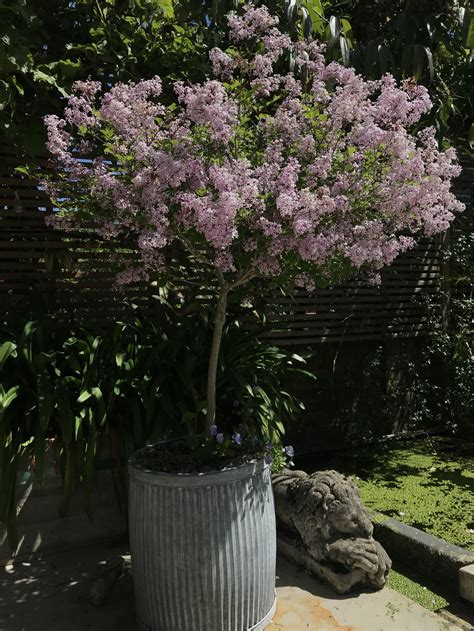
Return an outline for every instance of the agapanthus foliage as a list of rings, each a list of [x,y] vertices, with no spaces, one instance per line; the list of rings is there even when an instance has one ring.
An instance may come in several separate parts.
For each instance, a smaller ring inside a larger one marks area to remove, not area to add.
[[[188,255],[188,264],[209,268],[219,292],[215,337],[211,356],[208,425],[214,424],[213,384],[228,291],[258,276],[311,288],[320,280],[339,281],[359,270],[373,275],[401,252],[413,246],[417,235],[442,232],[462,206],[450,191],[451,179],[459,173],[454,150],[439,151],[432,128],[412,131],[431,106],[427,90],[407,80],[399,87],[390,75],[370,82],[336,62],[326,64],[319,43],[308,40],[296,43],[277,29],[277,19],[264,7],[245,6],[243,14],[228,16],[231,46],[226,52],[216,48],[210,52],[214,76],[199,85],[175,83],[176,103],[161,103],[162,79],[117,85],[102,94],[99,82],[77,82],[63,119],[47,117],[49,149],[58,162],[58,177],[48,185],[74,222],[92,218],[105,238],[123,234],[136,239],[141,253],[142,267],[124,269],[118,280],[123,283],[166,269],[168,248],[177,242]],[[91,160],[77,160],[78,154]]]

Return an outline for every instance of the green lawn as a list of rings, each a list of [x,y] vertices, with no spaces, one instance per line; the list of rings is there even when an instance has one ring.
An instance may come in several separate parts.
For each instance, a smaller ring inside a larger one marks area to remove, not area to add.
[[[449,602],[441,596],[415,581],[402,574],[392,569],[389,574],[388,581],[388,586],[411,599],[415,601],[428,610],[436,612],[448,606]]]
[[[363,500],[367,507],[376,510],[457,545],[474,551],[474,445],[465,445],[447,440],[437,439],[425,442],[367,452],[365,461],[359,456],[356,463],[351,461],[346,472],[352,474],[360,489]]]
[[[363,448],[358,448],[352,453],[313,457],[304,457],[296,464],[309,471],[333,468],[353,478],[360,489],[363,501],[368,508],[378,511],[457,545],[474,551],[474,444],[451,438],[434,438]]]

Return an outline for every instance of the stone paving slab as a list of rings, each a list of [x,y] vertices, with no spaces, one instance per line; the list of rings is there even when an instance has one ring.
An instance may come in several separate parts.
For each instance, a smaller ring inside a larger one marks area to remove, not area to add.
[[[344,596],[337,595],[327,586],[322,584],[284,559],[279,559],[277,568],[279,576],[277,581],[278,605],[276,614],[267,631],[456,631],[461,628],[446,621],[439,616],[425,609],[415,602],[387,587],[378,592],[370,592]]]
[[[126,547],[93,546],[55,555],[39,560],[19,564],[1,571],[0,576],[0,631],[136,631],[133,609],[133,587],[130,573],[126,573],[115,585],[110,598],[103,607],[94,607],[87,602],[92,579],[97,575],[100,565],[119,556],[129,559]],[[277,587],[278,609],[268,631],[459,631],[460,627],[447,622],[389,588],[376,593],[363,593],[348,597],[335,595],[331,590],[283,559],[279,559],[277,568],[278,578]]]

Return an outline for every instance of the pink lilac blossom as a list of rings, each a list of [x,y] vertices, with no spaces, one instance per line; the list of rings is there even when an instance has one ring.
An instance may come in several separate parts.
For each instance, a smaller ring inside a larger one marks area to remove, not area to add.
[[[118,84],[112,88],[102,98],[100,110],[100,120],[110,124],[123,138],[125,142],[123,146],[125,150],[130,140],[134,140],[156,132],[157,131],[156,118],[165,112],[163,105],[155,103],[155,99],[161,94],[162,84],[159,76],[152,79],[136,83]]]
[[[283,270],[299,287],[314,288],[314,278],[331,274],[331,261],[344,262],[347,275],[360,270],[371,274],[391,263],[398,254],[413,246],[417,236],[434,234],[446,229],[463,206],[451,192],[451,182],[460,172],[454,149],[440,150],[432,127],[413,134],[411,129],[431,107],[427,90],[408,81],[398,86],[390,74],[377,81],[366,81],[352,69],[324,61],[322,46],[313,41],[294,43],[277,28],[278,20],[264,7],[245,6],[243,14],[228,17],[232,48],[225,52],[215,47],[209,54],[214,76],[200,85],[174,83],[178,103],[168,107],[161,100],[162,80],[158,77],[142,82],[115,85],[101,96],[98,82],[77,82],[63,117],[47,116],[48,147],[62,176],[47,183],[48,189],[71,206],[70,226],[77,226],[81,217],[95,222],[102,237],[135,236],[141,256],[143,277],[139,269],[124,270],[118,282],[133,282],[165,268],[167,247],[178,241],[190,255],[189,262],[205,260],[212,271],[236,282],[258,275],[279,277]],[[280,75],[275,69],[281,55],[291,50],[296,62],[295,73]],[[95,158],[81,162],[76,158],[79,146]]]
[[[311,292],[315,290],[316,286],[314,279],[308,274],[303,272],[295,276],[294,283],[296,287],[303,288]]]
[[[229,15],[228,20],[230,39],[236,42],[248,40],[256,36],[261,36],[270,33],[276,34],[277,30],[272,28],[278,24],[278,18],[271,15],[265,6],[257,8],[248,3],[244,8],[244,16]]]
[[[219,79],[223,80],[227,80],[231,78],[234,65],[233,59],[219,48],[216,47],[210,50],[209,56],[212,66],[214,76]]]
[[[180,82],[175,83],[175,91],[180,102],[185,103],[186,113],[192,123],[208,126],[211,138],[224,144],[228,143],[233,137],[235,127],[237,123],[237,107],[232,99],[228,95],[223,85],[214,79],[202,85],[192,86],[185,86]]]
[[[232,256],[229,252],[223,251],[218,253],[215,259],[215,265],[225,273],[231,273],[236,271],[235,263]]]
[[[289,50],[292,46],[292,42],[289,36],[280,32],[277,28],[271,28],[266,35],[262,38],[263,44],[267,52],[268,57],[274,62],[278,60],[284,50]]]

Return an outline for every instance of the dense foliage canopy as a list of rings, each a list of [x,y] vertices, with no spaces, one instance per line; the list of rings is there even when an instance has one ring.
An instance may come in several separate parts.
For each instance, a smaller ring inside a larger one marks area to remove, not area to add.
[[[221,0],[217,2],[193,0],[79,0],[72,2],[65,0],[4,0],[0,7],[0,127],[5,138],[21,147],[38,151],[43,147],[44,137],[41,119],[45,114],[60,110],[62,100],[69,94],[74,80],[84,80],[91,76],[109,83],[150,78],[156,74],[174,79],[183,78],[183,72],[192,80],[201,80],[208,71],[207,52],[214,46],[226,47],[227,29],[225,14],[239,5],[238,0]],[[369,3],[364,0],[270,0],[266,5],[280,17],[280,27],[295,39],[312,34],[318,39],[327,43],[326,60],[338,60],[369,78],[378,78],[388,70],[399,79],[412,77],[428,86],[434,105],[431,116],[441,133],[453,135],[465,132],[472,122],[473,86],[472,53],[474,46],[474,20],[467,2],[384,0]]]

